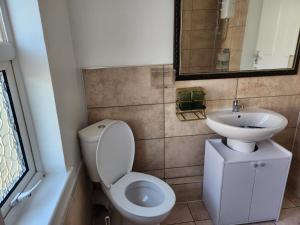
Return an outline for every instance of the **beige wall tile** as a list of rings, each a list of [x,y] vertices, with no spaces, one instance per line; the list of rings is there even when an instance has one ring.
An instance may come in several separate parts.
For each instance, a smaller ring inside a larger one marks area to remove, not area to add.
[[[164,225],[168,224],[172,224],[183,223],[193,221],[193,219],[191,215],[187,204],[185,203],[179,203],[175,205],[170,214],[166,219],[166,220],[161,223]],[[190,224],[185,224],[188,225],[192,225]]]
[[[143,67],[133,67],[115,68],[93,69],[84,70],[84,77],[86,96],[88,107],[103,107],[118,106],[131,105],[148,104],[163,103],[163,66],[158,66],[154,67],[148,66]]]
[[[189,50],[191,47],[191,31],[182,31],[181,40],[181,49],[184,50]]]
[[[199,66],[201,67],[197,66],[192,66],[188,69],[191,71],[189,72],[193,74],[198,73],[202,73],[211,72],[215,72],[215,70],[214,66],[209,66],[205,67]]]
[[[176,88],[199,87],[203,87],[206,94],[206,100],[228,99],[232,99],[231,100],[235,98],[237,83],[237,79],[225,79],[203,80],[180,81],[175,82],[173,66],[169,65],[165,67],[164,78],[164,99],[165,103],[172,103],[176,101]]]
[[[165,104],[165,137],[182,136],[188,135],[205,134],[209,134],[214,132],[208,128],[204,120],[195,121],[183,122],[178,119],[176,115],[175,103],[171,103],[169,104]]]
[[[171,185],[171,186],[175,193],[177,202],[183,202],[201,200],[202,198],[202,181],[198,183],[181,184]]]
[[[134,164],[134,170],[139,171],[155,170],[160,169],[164,169],[164,139],[152,139],[150,140],[141,140],[136,142],[136,148]]]
[[[213,49],[191,49],[190,54],[190,66],[199,67],[205,67],[212,66],[213,64],[213,59],[214,53]]]
[[[207,127],[206,122],[205,120],[193,121],[183,122],[178,119],[176,115],[176,108],[175,103],[168,103],[170,104],[165,104],[165,137],[184,136],[191,135],[206,134],[210,134],[215,133]],[[232,100],[216,100],[212,101],[207,101],[207,113],[218,110],[220,110],[233,107],[232,106]]]
[[[192,11],[183,11],[182,16],[182,30],[191,30],[192,28]]]
[[[238,71],[240,70],[241,58],[242,53],[241,50],[235,50],[231,51],[230,55],[229,70],[232,71]]]
[[[288,179],[288,185],[291,190],[299,197],[300,197],[300,178],[299,180],[300,174],[300,162],[299,162],[296,160],[292,160],[290,171]],[[292,202],[292,199],[287,195],[287,196]],[[294,205],[295,204],[297,203],[293,201]]]
[[[203,174],[203,166],[190,166],[192,167],[188,167],[170,168],[166,168],[165,171],[165,177],[168,178],[178,178],[185,177],[198,176],[202,176]]]
[[[131,128],[134,134],[136,140],[142,139],[163,138],[164,136],[163,108],[163,104],[159,104],[155,105],[148,105],[132,106],[122,107],[102,108],[88,109],[89,124],[106,119],[110,119],[121,120],[127,122]]]
[[[182,2],[183,6],[182,4],[183,8],[182,6],[183,10],[192,10],[193,2],[193,0],[183,0]]]
[[[163,168],[162,170],[157,170],[145,171],[144,173],[157,177],[161,179],[164,179],[165,177]]]
[[[194,176],[190,177],[186,177],[178,178],[167,179],[165,180],[169,185],[180,184],[182,184],[197,183],[201,182],[202,178],[202,176]]]
[[[298,124],[298,127],[296,131],[297,132],[295,137],[295,141],[293,151],[293,155],[294,159],[298,161],[299,163],[300,161],[300,128],[299,126],[300,124]]]
[[[190,50],[182,50],[181,53],[181,59],[180,64],[181,64],[180,66],[184,68],[188,68],[190,64]]]
[[[193,0],[193,8],[194,10],[205,9],[217,9],[218,7],[218,0]]]
[[[235,11],[233,17],[231,18],[230,19],[229,27],[244,26],[246,25],[246,21],[248,12],[248,7],[249,1],[247,0],[236,0],[235,3]]]
[[[245,78],[239,78],[238,85],[238,91],[237,89],[238,98],[253,97],[271,96],[286,95],[293,95],[300,94],[300,75],[294,75],[292,76],[281,76],[267,77]]]
[[[296,132],[296,128],[288,128],[275,135],[272,139],[290,151],[292,151],[293,144],[295,132]]]
[[[208,49],[213,49],[214,47],[215,31],[214,29],[212,30],[192,30],[190,33],[190,45],[191,49],[203,49],[201,48]],[[184,36],[184,33],[183,34]]]
[[[229,32],[231,32],[231,44],[230,46],[231,50],[242,50],[243,46],[243,42],[244,38],[245,27],[232,27]]]
[[[182,167],[199,165],[203,165],[204,158],[205,140],[211,137],[211,135],[199,135],[195,136],[189,136],[177,137],[165,138],[165,168]]]
[[[246,107],[263,108],[274,111],[280,113],[285,116],[288,120],[288,127],[296,127],[298,116],[300,104],[300,96],[280,96],[276,97],[267,97],[257,98],[241,99],[241,103]]]
[[[217,10],[193,10],[191,20],[191,28],[192,30],[209,29],[215,29],[217,20]]]

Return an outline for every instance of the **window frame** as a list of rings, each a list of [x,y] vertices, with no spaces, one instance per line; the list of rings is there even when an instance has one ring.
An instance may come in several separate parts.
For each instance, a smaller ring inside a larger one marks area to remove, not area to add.
[[[0,0],[0,17],[1,15],[0,22],[5,30],[5,42],[0,42],[0,71],[5,71],[11,97],[12,99],[17,124],[18,122],[19,132],[21,137],[27,164],[28,170],[18,182],[17,184],[10,193],[2,207],[0,209],[0,214],[5,218],[12,208],[10,204],[13,198],[19,193],[25,190],[27,186],[34,176],[39,172],[43,172],[43,169],[39,155],[37,142],[28,102],[26,93],[18,62],[15,55],[14,41],[11,29],[5,0]]]
[[[12,98],[15,115],[15,118],[17,121],[19,129],[19,133],[22,141],[24,154],[25,155],[28,169],[26,173],[22,177],[16,184],[10,192],[3,205],[1,208],[1,211],[4,217],[5,217],[11,208],[10,203],[17,193],[22,192],[30,181],[37,171],[35,165],[32,153],[31,146],[24,117],[18,90],[10,61],[5,63],[1,62],[0,65],[0,70],[5,71],[7,80],[9,87],[11,98]]]

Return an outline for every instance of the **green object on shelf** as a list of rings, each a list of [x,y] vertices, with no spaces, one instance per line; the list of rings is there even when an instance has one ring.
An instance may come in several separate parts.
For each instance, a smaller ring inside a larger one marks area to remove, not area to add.
[[[191,93],[191,97],[192,103],[191,108],[192,106],[192,110],[202,109],[206,109],[205,102],[205,93],[201,90],[192,90]]]
[[[178,92],[178,99],[180,103],[179,102],[179,106],[180,110],[191,110],[192,108],[192,102],[191,95],[191,91],[182,91]]]
[[[206,119],[206,111],[205,113],[206,108],[205,93],[202,87],[192,87],[188,88],[177,88],[176,91],[176,114],[177,118],[181,121],[189,121],[202,120]]]

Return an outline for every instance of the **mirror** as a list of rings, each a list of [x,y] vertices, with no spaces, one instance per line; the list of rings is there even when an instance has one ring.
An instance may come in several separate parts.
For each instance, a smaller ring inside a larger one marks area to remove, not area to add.
[[[220,78],[259,76],[286,75],[297,74],[299,61],[300,0],[175,0],[175,18],[174,65],[176,72],[176,80],[207,79]]]

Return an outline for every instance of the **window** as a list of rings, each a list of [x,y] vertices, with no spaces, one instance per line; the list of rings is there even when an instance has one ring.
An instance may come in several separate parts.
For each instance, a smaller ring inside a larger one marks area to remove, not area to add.
[[[4,217],[9,211],[12,208],[10,203],[17,194],[23,191],[26,186],[36,172],[35,164],[34,163],[28,134],[25,121],[20,98],[18,89],[22,88],[21,82],[16,77],[13,69],[14,53],[14,49],[10,30],[8,26],[8,19],[4,2],[4,0],[0,0],[0,84],[0,202],[1,212]]]
[[[9,87],[5,71],[1,71],[0,74],[0,169],[1,173],[0,178],[0,206],[2,206],[9,195],[9,194],[20,181],[28,171],[28,167],[26,157],[24,153],[24,149],[20,135],[19,126],[16,120],[15,112],[12,101]]]

